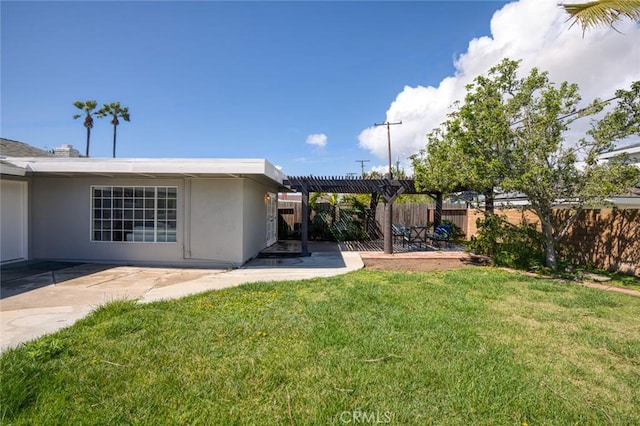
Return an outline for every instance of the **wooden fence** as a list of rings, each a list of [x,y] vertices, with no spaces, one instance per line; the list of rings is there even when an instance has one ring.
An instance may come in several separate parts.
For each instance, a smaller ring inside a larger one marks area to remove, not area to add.
[[[403,203],[393,204],[392,223],[401,223],[407,226],[423,226],[434,222],[435,204]],[[443,205],[442,215],[441,219],[450,221],[461,229],[466,236],[467,230],[467,206],[464,204],[448,203],[444,202]],[[381,225],[384,221],[384,204],[380,203],[377,207],[376,215],[376,219]]]

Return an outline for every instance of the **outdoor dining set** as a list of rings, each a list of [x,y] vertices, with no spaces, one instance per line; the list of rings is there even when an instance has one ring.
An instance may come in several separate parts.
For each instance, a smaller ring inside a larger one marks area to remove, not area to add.
[[[407,246],[409,250],[416,249],[421,249],[429,246],[448,247],[453,237],[454,230],[452,226],[447,224],[442,224],[435,227],[433,232],[429,232],[432,226],[406,226],[400,223],[392,224],[392,227],[394,240],[402,239],[403,247]]]

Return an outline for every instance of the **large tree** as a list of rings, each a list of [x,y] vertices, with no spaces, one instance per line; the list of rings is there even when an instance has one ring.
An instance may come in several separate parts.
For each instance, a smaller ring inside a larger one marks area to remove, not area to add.
[[[119,119],[121,118],[129,123],[130,117],[128,107],[121,107],[119,102],[112,102],[114,103],[104,104],[103,106],[97,113],[98,117],[102,118],[108,116],[112,118],[110,123],[113,125],[113,158],[117,157],[116,156],[116,144],[117,126],[120,124]]]
[[[638,132],[640,82],[635,82],[630,90],[618,90],[615,96],[620,100],[617,106],[600,120],[593,119],[604,107],[605,103],[597,100],[586,108],[577,109],[580,99],[577,85],[564,82],[556,87],[549,79],[547,73],[534,69],[524,81],[521,90],[511,101],[517,122],[514,131],[516,138],[509,173],[502,183],[503,189],[524,193],[530,203],[529,207],[540,220],[544,240],[546,265],[555,269],[557,265],[557,246],[584,208],[605,205],[608,197],[626,192],[640,181],[640,171],[634,166],[615,160],[604,163],[598,162],[598,157],[613,147],[616,141]],[[592,127],[583,138],[577,141],[566,140],[567,132],[572,121],[592,116]],[[561,220],[552,210],[561,206],[568,212]]]
[[[594,1],[581,3],[564,3],[560,4],[569,15],[573,22],[572,26],[577,23],[582,27],[583,32],[590,28],[601,27],[599,26],[613,27],[614,23],[624,18],[630,19],[636,22],[640,22],[640,0],[598,0]]]
[[[73,102],[73,105],[84,112],[84,120],[83,124],[86,129],[86,143],[85,156],[89,157],[90,140],[91,130],[93,127],[94,120],[93,117],[96,113],[94,111],[97,106],[97,101],[93,100],[88,100],[84,102],[80,101]],[[75,114],[72,118],[77,119],[83,116],[83,114]]]
[[[414,157],[414,166],[419,185],[440,185],[442,190],[459,184],[477,190],[488,189],[491,184],[503,191],[523,193],[529,201],[528,208],[539,218],[545,243],[546,265],[555,269],[557,265],[556,247],[583,208],[594,205],[602,205],[610,195],[624,192],[640,180],[638,168],[616,161],[612,161],[602,164],[597,161],[598,156],[613,147],[614,142],[630,135],[639,133],[640,113],[640,83],[634,83],[630,90],[617,91],[618,105],[600,120],[594,120],[592,129],[579,140],[567,140],[568,131],[573,120],[594,117],[603,110],[605,103],[596,100],[587,108],[578,108],[581,100],[577,85],[564,82],[557,87],[550,81],[547,73],[534,68],[526,78],[516,78],[517,63],[505,59],[501,64],[491,69],[488,78],[480,77],[470,86],[464,101],[449,117],[439,130],[430,134],[429,144],[421,154]],[[560,205],[569,212],[560,223],[552,211]]]
[[[484,195],[486,214],[493,214],[494,192],[499,187],[508,170],[509,157],[512,149],[514,135],[510,126],[512,118],[509,109],[508,101],[517,91],[521,82],[517,78],[518,61],[504,59],[501,63],[491,68],[486,76],[478,76],[467,87],[467,93],[463,102],[454,104],[455,109],[441,126],[427,135],[427,147],[412,158],[419,188],[450,192],[458,188],[472,189]]]

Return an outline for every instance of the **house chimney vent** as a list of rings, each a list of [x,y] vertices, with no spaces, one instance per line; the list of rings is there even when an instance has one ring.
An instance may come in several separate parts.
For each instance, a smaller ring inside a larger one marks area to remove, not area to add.
[[[64,144],[54,149],[54,155],[58,157],[65,157],[69,158],[74,157],[76,158],[81,156],[78,150],[73,148],[73,146],[69,144]]]

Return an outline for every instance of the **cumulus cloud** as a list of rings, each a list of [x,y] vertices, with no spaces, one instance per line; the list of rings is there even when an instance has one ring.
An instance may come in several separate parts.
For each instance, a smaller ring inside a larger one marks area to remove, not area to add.
[[[326,135],[322,133],[318,133],[320,134],[311,134],[307,137],[306,142],[308,144],[321,148],[325,147],[327,144],[328,139]]]
[[[402,121],[402,125],[392,127],[392,159],[405,161],[408,156],[424,148],[426,141],[425,135],[444,121],[454,101],[462,99],[465,93],[465,86],[477,75],[486,73],[490,67],[497,64],[505,57],[522,61],[520,71],[524,77],[534,66],[549,73],[551,81],[559,83],[565,81],[578,84],[585,105],[596,97],[604,99],[611,97],[617,89],[628,88],[632,81],[640,80],[640,26],[630,21],[619,22],[616,27],[622,34],[610,29],[589,30],[584,35],[577,24],[571,28],[563,9],[557,6],[557,0],[521,0],[506,5],[494,14],[491,21],[491,35],[471,40],[466,51],[457,57],[454,64],[456,70],[454,75],[443,78],[436,87],[430,86],[405,87],[391,104],[386,113],[386,119],[393,122]],[[359,134],[359,144],[381,160],[387,160],[387,137],[385,127],[369,127]],[[575,121],[572,131],[575,135],[584,134],[589,125],[587,120]]]

